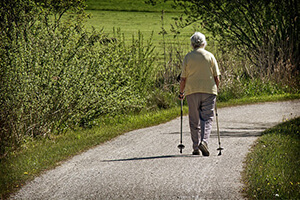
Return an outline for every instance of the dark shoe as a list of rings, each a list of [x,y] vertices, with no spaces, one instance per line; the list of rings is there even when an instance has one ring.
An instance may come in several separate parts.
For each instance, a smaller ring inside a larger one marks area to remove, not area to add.
[[[192,153],[192,155],[200,155],[200,151],[198,150],[194,150]]]
[[[199,144],[199,148],[201,151],[203,156],[209,156],[208,146],[206,142],[204,141],[203,141]]]

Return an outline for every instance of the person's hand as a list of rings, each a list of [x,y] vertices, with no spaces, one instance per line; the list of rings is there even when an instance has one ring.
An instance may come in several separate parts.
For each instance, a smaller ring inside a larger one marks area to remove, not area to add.
[[[181,91],[178,97],[179,99],[180,100],[184,99],[184,93],[181,93]]]

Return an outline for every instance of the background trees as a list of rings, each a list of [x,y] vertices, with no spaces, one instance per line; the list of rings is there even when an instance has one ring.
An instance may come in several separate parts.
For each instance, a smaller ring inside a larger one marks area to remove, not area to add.
[[[176,7],[184,10],[184,15],[179,20],[175,21],[174,31],[180,32],[180,28],[196,23],[200,24],[202,28],[213,34],[214,38],[219,44],[219,51],[229,54],[229,56],[242,59],[246,59],[256,67],[252,70],[248,70],[250,76],[268,77],[277,82],[285,82],[292,87],[299,87],[298,81],[299,79],[299,42],[300,25],[299,20],[299,2],[296,0],[288,0],[284,1],[274,0],[260,0],[256,1],[248,0],[213,0],[209,1],[203,0],[173,0]],[[151,0],[148,3],[156,4],[157,0]]]

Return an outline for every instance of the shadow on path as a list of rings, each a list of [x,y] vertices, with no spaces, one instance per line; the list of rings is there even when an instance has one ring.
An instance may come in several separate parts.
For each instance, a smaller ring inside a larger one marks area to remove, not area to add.
[[[196,156],[189,154],[182,154],[180,155],[170,155],[156,156],[142,157],[138,157],[122,159],[117,159],[107,160],[103,160],[100,162],[112,162],[129,161],[134,161],[143,160],[160,159],[173,158],[192,157],[198,157],[200,156]]]
[[[221,139],[223,137],[256,137],[261,136],[265,128],[259,129],[260,128],[256,129],[246,128],[240,128],[242,129],[231,130],[233,131],[228,130],[224,131],[220,131],[220,135]],[[214,138],[217,137],[217,133],[215,131],[211,133],[210,137]],[[166,134],[181,134],[178,132],[173,132],[171,133],[163,133]],[[183,135],[188,135],[191,133],[189,132],[183,132]]]

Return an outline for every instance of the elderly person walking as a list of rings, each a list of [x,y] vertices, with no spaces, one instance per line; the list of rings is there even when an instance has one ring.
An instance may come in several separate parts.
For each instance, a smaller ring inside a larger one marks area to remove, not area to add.
[[[214,114],[214,108],[220,80],[219,78],[220,74],[217,62],[213,54],[204,49],[207,43],[204,35],[200,32],[196,32],[190,37],[193,50],[185,56],[183,63],[180,82],[180,90],[179,99],[183,99],[185,95],[186,97],[189,109],[189,122],[193,147],[192,155],[200,155],[199,148],[201,151],[203,156],[209,156],[208,144],[212,127],[212,123]]]

